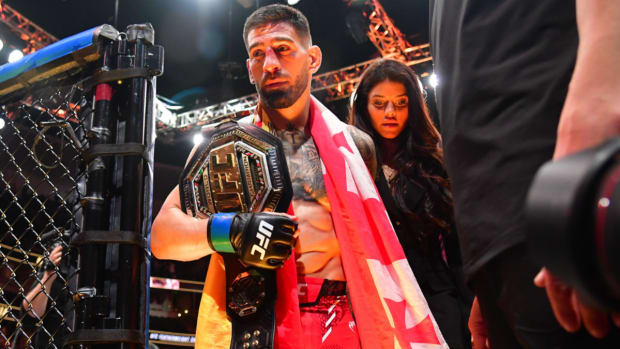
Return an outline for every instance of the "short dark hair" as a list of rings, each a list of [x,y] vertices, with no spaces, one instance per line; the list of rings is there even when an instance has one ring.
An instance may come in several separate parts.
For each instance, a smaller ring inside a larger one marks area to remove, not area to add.
[[[245,21],[243,32],[243,38],[247,49],[248,45],[247,39],[250,30],[268,24],[284,22],[290,24],[294,29],[301,39],[307,40],[309,45],[311,42],[311,38],[309,24],[307,18],[298,10],[289,6],[281,4],[274,4],[262,7],[261,7],[252,13]]]

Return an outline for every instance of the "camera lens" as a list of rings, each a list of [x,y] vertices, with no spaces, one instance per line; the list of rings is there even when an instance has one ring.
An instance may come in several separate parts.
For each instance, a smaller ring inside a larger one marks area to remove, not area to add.
[[[611,310],[620,310],[620,238],[620,160],[620,138],[615,138],[601,145],[543,165],[535,176],[526,200],[526,218],[528,225],[528,243],[535,257],[556,276],[576,289],[585,300],[594,305]]]
[[[608,286],[613,294],[620,295],[620,229],[620,156],[616,155],[610,169],[605,174],[601,182],[596,201],[596,206],[594,218],[595,222],[595,233],[594,237],[597,259],[600,266],[602,274]]]

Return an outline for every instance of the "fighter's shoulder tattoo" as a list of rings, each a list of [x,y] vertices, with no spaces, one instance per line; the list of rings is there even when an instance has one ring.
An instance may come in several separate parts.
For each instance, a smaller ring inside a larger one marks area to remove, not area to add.
[[[276,131],[276,135],[281,139],[284,151],[293,188],[293,198],[310,201],[316,201],[322,204],[327,202],[327,197],[323,181],[321,165],[321,161],[316,147],[312,138],[304,133],[304,130],[280,130]]]
[[[347,125],[348,130],[356,145],[361,155],[373,178],[376,178],[377,170],[377,163],[376,152],[374,143],[372,139],[369,135],[352,125]]]

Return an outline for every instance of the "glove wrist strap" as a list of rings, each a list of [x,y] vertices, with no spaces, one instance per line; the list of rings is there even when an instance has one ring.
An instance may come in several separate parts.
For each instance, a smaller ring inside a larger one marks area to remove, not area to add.
[[[210,226],[208,239],[211,246],[216,252],[235,253],[235,251],[230,241],[230,230],[232,222],[236,214],[234,213],[217,213],[211,215],[209,225]]]

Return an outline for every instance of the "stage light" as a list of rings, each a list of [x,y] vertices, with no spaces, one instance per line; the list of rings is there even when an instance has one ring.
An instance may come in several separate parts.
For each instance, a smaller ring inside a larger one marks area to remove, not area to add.
[[[4,45],[4,43],[2,39],[0,39],[0,49],[1,51]]]
[[[203,142],[203,137],[201,133],[198,133],[193,136],[193,141],[194,145],[198,145]]]
[[[289,6],[290,4],[291,6],[296,4],[301,0],[289,0],[287,1]]]
[[[3,129],[5,125],[5,123],[4,119],[0,118],[0,129]]]
[[[430,75],[429,79],[429,83],[434,89],[438,84],[439,82],[437,77],[434,73]]]
[[[8,58],[8,62],[10,63],[15,62],[19,60],[23,57],[23,55],[22,51],[15,49],[9,54]]]

